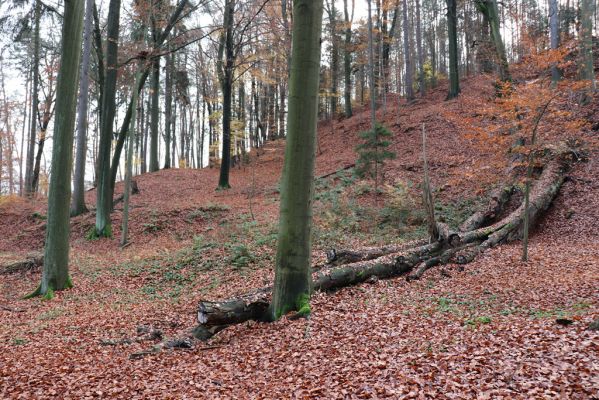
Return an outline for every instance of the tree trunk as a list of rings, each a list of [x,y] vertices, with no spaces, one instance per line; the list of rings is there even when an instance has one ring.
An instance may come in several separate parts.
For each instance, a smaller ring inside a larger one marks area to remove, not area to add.
[[[345,116],[348,118],[353,116],[351,100],[351,35],[352,37],[351,25],[353,21],[354,4],[352,1],[352,19],[349,18],[348,7],[348,0],[344,0],[344,12],[346,28],[345,29],[344,54],[344,96]]]
[[[410,41],[410,29],[409,25],[407,0],[403,0],[403,31],[404,49],[405,71],[405,86],[406,98],[408,102],[414,101],[413,84],[413,71],[411,50]]]
[[[81,49],[84,0],[65,0],[64,19],[62,30],[61,59],[57,86],[56,117],[54,125],[52,160],[52,171],[50,180],[44,261],[41,284],[31,296],[40,295],[52,299],[54,291],[68,288],[72,286],[68,271],[69,247],[69,209],[71,190],[72,147],[76,110],[77,87]]]
[[[218,190],[230,189],[229,177],[231,160],[231,121],[233,73],[234,65],[233,32],[234,18],[234,0],[226,0],[224,16],[224,27],[225,31],[221,47],[219,60],[222,60],[222,53],[224,49],[225,62],[220,61],[219,73],[223,95],[223,116],[222,118],[223,130],[222,151]]]
[[[291,67],[287,141],[281,187],[279,228],[274,287],[272,301],[268,309],[269,319],[276,319],[289,311],[296,310],[305,315],[309,313],[309,298],[311,290],[310,264],[311,254],[312,199],[313,195],[316,136],[320,57],[320,46],[323,5],[322,0],[295,0],[293,6],[294,19],[292,41],[292,51],[293,57]]]
[[[370,98],[370,111],[371,127],[372,131],[376,136],[376,87],[374,71],[374,51],[372,18],[371,9],[371,0],[367,0],[368,8],[368,59]],[[377,180],[377,175],[375,171],[375,180]]]
[[[126,165],[125,184],[123,197],[124,201],[122,220],[122,227],[121,246],[125,246],[128,242],[128,232],[129,210],[130,197],[131,193],[132,179],[133,148],[137,129],[136,128],[136,124],[137,120],[136,116],[138,97],[138,93],[135,89],[140,79],[140,69],[139,67],[136,73],[133,94],[133,107],[130,127],[128,131],[129,135],[127,148]]]
[[[160,77],[160,58],[156,58],[153,63],[152,68],[151,91],[152,102],[151,109],[150,138],[150,149],[149,168],[149,172],[155,172],[159,170],[158,144],[159,138],[158,132],[159,128],[159,106],[160,108],[159,99]],[[157,37],[156,27],[154,27],[153,37]]]
[[[449,91],[447,96],[447,100],[455,98],[459,95],[460,90],[459,86],[458,63],[457,30],[457,21],[456,0],[446,0],[447,8],[447,22],[448,30],[449,52]]]
[[[420,0],[415,0],[416,6],[416,32],[417,48],[417,52],[419,67],[419,85],[420,93],[421,97],[424,97],[426,89],[425,85],[424,68],[424,58],[422,46],[421,23],[421,13]]]
[[[330,110],[333,119],[337,112],[338,94],[337,96],[338,88],[338,80],[339,58],[339,49],[337,33],[335,0],[332,0],[328,9],[331,32],[331,63],[330,67],[331,77]]]
[[[88,211],[85,202],[85,171],[87,144],[87,132],[89,77],[89,66],[91,51],[91,45],[93,4],[93,0],[86,0],[83,39],[83,49],[79,87],[77,134],[75,168],[73,182],[73,194],[70,211],[71,216],[76,216]]]
[[[39,85],[40,44],[40,29],[41,7],[41,0],[36,0],[35,4],[34,19],[34,50],[32,66],[33,70],[33,79],[30,122],[30,134],[28,142],[26,165],[25,184],[25,194],[32,197],[35,193],[33,182],[34,154],[38,125]]]
[[[172,79],[173,75],[174,53],[166,56],[165,83],[165,148],[165,158],[164,169],[171,168],[171,136],[172,114]]]
[[[102,93],[100,141],[98,153],[98,176],[95,235],[99,237],[112,237],[110,214],[112,207],[112,199],[111,178],[110,157],[115,111],[116,107],[115,102],[118,65],[118,45],[121,0],[110,0],[109,7],[107,25],[106,58],[105,56],[106,67],[104,87]]]
[[[593,0],[580,0],[580,68],[580,79],[591,81],[592,91],[596,90],[595,75],[593,61],[593,39],[592,35],[593,5]]]
[[[499,14],[496,0],[476,0],[476,5],[479,10],[487,19],[489,23],[491,33],[491,37],[494,45],[498,63],[500,78],[501,82],[507,82],[511,81],[511,77],[510,73],[504,44],[501,36]]]
[[[557,0],[549,0],[549,16],[550,38],[551,49],[555,50],[559,48],[559,13],[559,8]],[[557,65],[558,64],[553,64],[551,69],[552,73],[552,82],[554,86],[557,82],[561,79],[561,72]]]

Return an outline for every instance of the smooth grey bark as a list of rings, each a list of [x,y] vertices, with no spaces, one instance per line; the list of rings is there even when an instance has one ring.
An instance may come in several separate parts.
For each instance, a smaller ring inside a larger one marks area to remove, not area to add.
[[[447,8],[447,23],[449,47],[449,89],[447,97],[448,100],[457,97],[460,91],[459,83],[458,60],[457,33],[457,21],[456,0],[446,0]]]
[[[424,97],[426,89],[425,85],[424,68],[424,58],[422,46],[421,23],[421,13],[420,0],[415,0],[416,8],[416,34],[417,48],[417,52],[419,67],[419,82],[420,96]]]
[[[88,211],[85,202],[84,192],[85,170],[87,143],[87,128],[89,80],[89,66],[91,51],[91,41],[93,17],[93,0],[86,0],[84,24],[83,43],[83,49],[79,85],[77,133],[75,165],[73,183],[73,193],[70,211],[71,216],[76,216]]]
[[[84,0],[65,0],[64,19],[62,30],[61,59],[57,86],[56,115],[53,136],[52,166],[49,191],[44,262],[41,284],[30,296],[42,295],[46,298],[53,298],[54,291],[66,289],[72,286],[68,271],[69,247],[69,207],[71,191],[71,174],[73,153],[72,149],[76,110],[77,85],[81,50]]]
[[[100,140],[98,151],[98,181],[97,190],[96,213],[95,236],[102,237],[112,237],[110,214],[112,207],[112,195],[110,169],[110,157],[114,120],[116,109],[116,89],[118,66],[118,48],[121,0],[110,0],[109,7],[107,25],[106,55],[105,59],[106,67],[102,96]]]
[[[331,75],[330,112],[332,118],[337,113],[338,95],[338,81],[339,59],[339,48],[337,30],[335,1],[332,0],[327,8],[331,32],[331,64],[330,69]]]
[[[124,194],[124,200],[122,222],[121,246],[125,246],[128,242],[128,237],[129,207],[131,191],[131,186],[133,170],[132,171],[133,155],[133,150],[135,141],[137,120],[136,116],[138,99],[138,92],[133,89],[133,107],[132,114],[128,131],[128,139],[126,161],[126,168]],[[135,77],[135,83],[133,87],[135,89],[139,81],[141,75],[140,70],[138,67]]]
[[[152,62],[151,93],[152,103],[151,107],[150,140],[149,172],[155,172],[159,170],[158,149],[158,143],[159,137],[158,133],[159,127],[159,106],[160,70],[160,58],[158,57]],[[158,30],[157,23],[154,17],[152,17],[152,32],[153,42],[156,43],[158,38]],[[158,46],[154,45],[155,49]]]
[[[405,73],[405,86],[406,98],[408,102],[414,100],[413,85],[413,70],[411,50],[410,41],[410,31],[408,15],[408,10],[407,1],[403,0],[403,31],[404,51]]]
[[[172,92],[172,79],[173,75],[174,53],[166,56],[165,81],[165,147],[165,159],[164,168],[167,169],[171,167],[171,136],[172,114],[172,103],[173,99]],[[172,162],[174,165],[174,157]],[[132,110],[135,111],[135,106]]]
[[[352,33],[351,26],[353,21],[353,17],[355,2],[352,0],[352,9],[351,18],[349,17],[348,6],[348,0],[344,0],[344,13],[346,28],[345,26],[344,51],[344,100],[345,116],[349,118],[353,115],[351,100],[351,41]]]
[[[374,51],[372,17],[372,13],[371,0],[367,0],[368,8],[368,63],[369,73],[370,95],[370,105],[371,127],[372,131],[376,133],[376,85],[374,73]]]
[[[580,42],[579,46],[580,50],[580,79],[591,81],[592,91],[596,90],[596,86],[593,59],[593,38],[592,36],[594,0],[580,0]]]
[[[34,19],[34,38],[33,61],[32,65],[33,71],[33,83],[31,95],[32,95],[30,119],[30,133],[28,142],[26,163],[25,184],[25,195],[31,196],[35,194],[33,183],[34,155],[38,124],[39,88],[39,75],[40,53],[40,30],[41,8],[41,0],[36,0],[35,4]]]
[[[555,50],[559,48],[559,17],[558,13],[559,9],[558,2],[557,0],[549,0],[549,19],[550,37],[550,41],[551,49]],[[555,85],[561,78],[561,72],[557,65],[553,64],[551,69],[552,73],[552,83]]]
[[[281,186],[279,229],[274,288],[272,300],[268,312],[271,319],[276,320],[289,311],[296,310],[303,315],[309,314],[309,300],[311,289],[311,245],[312,203],[314,188],[314,172],[318,110],[318,99],[321,31],[323,8],[323,0],[295,0],[293,5],[292,62],[291,66],[287,140]]]

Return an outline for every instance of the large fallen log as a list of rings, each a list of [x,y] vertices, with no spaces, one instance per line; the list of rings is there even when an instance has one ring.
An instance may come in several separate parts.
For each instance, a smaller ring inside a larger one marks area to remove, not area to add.
[[[524,214],[524,204],[520,207],[501,220],[492,225],[457,234],[442,226],[445,237],[440,233],[440,240],[432,243],[413,242],[411,249],[404,246],[388,246],[377,249],[370,248],[362,251],[347,251],[337,252],[333,257],[329,256],[329,264],[320,267],[312,274],[313,290],[329,291],[375,279],[386,279],[410,273],[408,280],[418,279],[428,269],[436,265],[452,262],[459,263],[469,263],[480,253],[503,242],[520,238]],[[204,341],[228,326],[250,320],[268,321],[267,312],[271,297],[271,287],[259,289],[239,297],[222,301],[200,301],[198,311],[198,325],[193,333],[195,337]],[[535,223],[542,212],[548,208],[557,194],[564,180],[564,174],[568,159],[568,152],[560,151],[555,154],[545,166],[530,195],[529,218],[531,225]]]
[[[40,253],[32,253],[27,255],[26,258],[8,263],[0,266],[0,275],[6,274],[10,274],[18,272],[24,272],[33,270],[38,268],[42,266],[44,257],[43,253],[39,252]]]
[[[511,198],[514,191],[514,185],[510,185],[500,186],[490,194],[488,203],[486,207],[474,213],[464,222],[460,226],[460,232],[466,232],[471,231],[487,225],[497,217],[502,211]]]

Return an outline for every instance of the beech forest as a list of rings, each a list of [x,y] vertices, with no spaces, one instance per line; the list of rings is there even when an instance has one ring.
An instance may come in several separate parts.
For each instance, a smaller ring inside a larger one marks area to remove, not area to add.
[[[599,3],[592,0],[0,0],[0,399],[599,399]]]

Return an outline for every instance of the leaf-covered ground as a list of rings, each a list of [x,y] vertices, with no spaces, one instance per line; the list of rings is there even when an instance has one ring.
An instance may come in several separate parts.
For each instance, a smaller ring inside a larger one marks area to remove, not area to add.
[[[142,325],[161,330],[167,338],[194,326],[198,300],[224,298],[271,283],[278,200],[277,183],[282,162],[284,142],[272,142],[252,156],[252,164],[232,170],[232,191],[215,193],[218,170],[169,170],[137,177],[141,194],[132,197],[132,245],[122,250],[118,246],[121,205],[113,215],[115,240],[88,241],[84,237],[93,224],[93,213],[73,219],[71,269],[75,287],[50,301],[19,299],[39,283],[39,270],[0,276],[0,398],[63,399],[102,398],[328,398],[562,398],[587,399],[599,397],[599,333],[586,330],[590,322],[599,317],[599,156],[595,146],[596,132],[586,128],[576,138],[589,143],[588,162],[576,164],[555,203],[532,235],[529,262],[521,262],[519,242],[490,250],[463,269],[452,265],[430,269],[420,281],[409,283],[400,278],[314,295],[311,319],[264,324],[251,322],[230,328],[188,350],[167,351],[138,360],[129,360],[129,355],[157,343],[136,332]],[[492,83],[482,77],[467,80],[460,100],[444,103],[444,87],[410,106],[389,104],[378,116],[394,132],[393,149],[398,155],[385,169],[385,194],[376,200],[369,185],[343,173],[318,181],[314,263],[322,261],[322,251],[330,244],[355,246],[400,240],[419,234],[418,199],[408,193],[417,191],[421,176],[420,123],[426,122],[433,182],[441,212],[451,223],[472,211],[484,193],[503,178],[502,166],[490,162],[494,149],[468,137],[450,116],[456,114],[482,121],[469,106],[477,99],[482,104],[492,97]],[[43,246],[45,206],[42,201],[9,200],[0,206],[0,260],[18,257]],[[317,173],[319,177],[354,163],[357,132],[368,127],[368,112],[358,112],[354,118],[320,124]],[[388,225],[373,224],[391,201],[407,213],[389,217]],[[591,105],[586,118],[596,122],[599,117]],[[555,322],[562,317],[574,322],[566,327]],[[93,204],[95,192],[89,192],[88,204]]]

